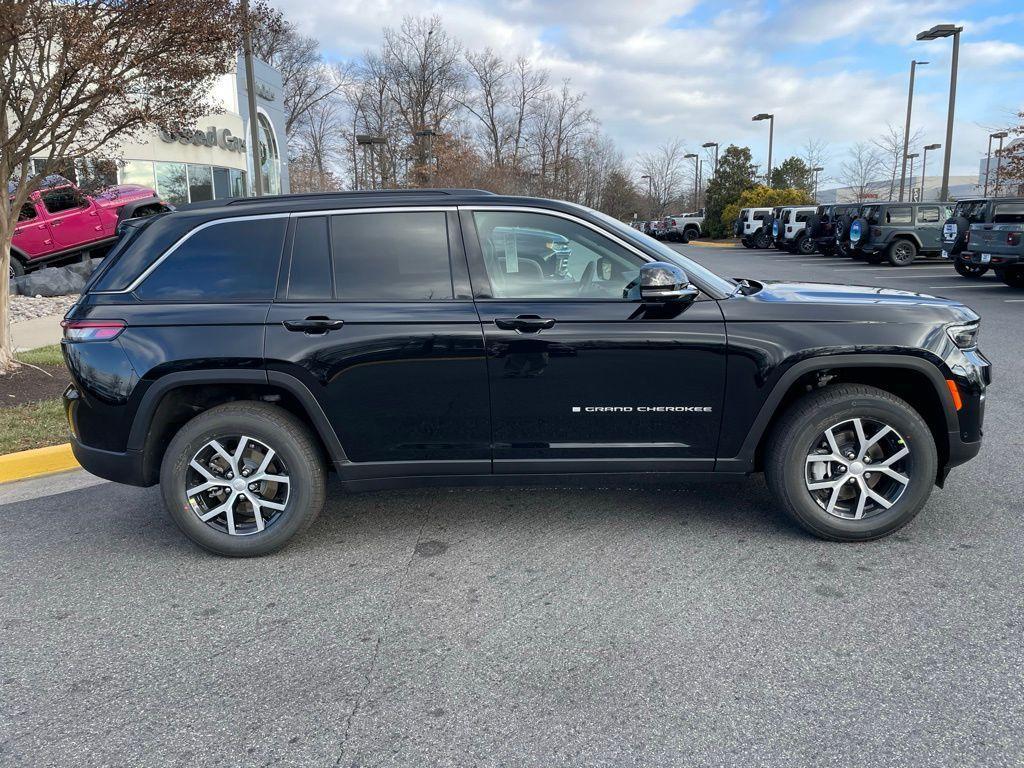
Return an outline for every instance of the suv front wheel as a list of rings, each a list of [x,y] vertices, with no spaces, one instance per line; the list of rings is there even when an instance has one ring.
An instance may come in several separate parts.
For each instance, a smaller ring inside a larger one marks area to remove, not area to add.
[[[286,410],[263,403],[244,401],[213,407],[190,420],[177,433],[166,450],[161,466],[160,483],[167,511],[180,529],[199,546],[221,555],[241,557],[266,555],[281,548],[294,536],[307,528],[317,518],[325,499],[325,472],[321,455],[308,429]]]
[[[901,528],[915,517],[929,497],[937,472],[937,452],[932,434],[921,416],[905,401],[882,389],[856,384],[830,386],[803,397],[790,407],[772,433],[765,457],[765,473],[768,486],[784,510],[806,530],[819,537],[839,541],[864,541],[885,536]]]

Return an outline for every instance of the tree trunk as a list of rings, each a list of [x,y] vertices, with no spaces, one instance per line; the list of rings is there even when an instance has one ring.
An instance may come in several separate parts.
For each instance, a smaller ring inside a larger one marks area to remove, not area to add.
[[[13,346],[10,332],[9,313],[9,280],[0,291],[0,373],[8,371],[16,365],[13,356]],[[6,230],[6,222],[0,221],[0,273],[8,276],[11,254],[11,235]]]

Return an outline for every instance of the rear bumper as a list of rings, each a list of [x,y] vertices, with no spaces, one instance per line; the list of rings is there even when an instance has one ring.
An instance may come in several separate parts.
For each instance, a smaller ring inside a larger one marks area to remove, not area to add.
[[[1008,266],[1018,266],[1024,263],[1024,254],[1013,254],[985,251],[990,257],[990,261],[982,261],[982,251],[963,251],[957,256],[963,262],[981,266],[987,266],[1001,268]]]
[[[143,468],[143,456],[139,451],[112,452],[83,445],[77,438],[71,437],[71,449],[76,459],[85,470],[101,478],[124,484],[146,487],[155,484],[146,478]]]

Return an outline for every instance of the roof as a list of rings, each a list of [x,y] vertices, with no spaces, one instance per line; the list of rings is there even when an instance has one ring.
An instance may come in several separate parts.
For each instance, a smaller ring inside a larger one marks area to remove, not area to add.
[[[262,213],[304,210],[329,209],[343,207],[360,207],[367,204],[379,205],[414,204],[453,204],[455,200],[476,199],[483,197],[495,197],[494,193],[476,189],[435,189],[409,188],[411,189],[370,190],[291,194],[256,197],[239,197],[198,202],[182,206],[177,210],[184,212],[199,211],[209,212],[215,209],[224,209],[224,213],[230,215],[241,215],[244,208],[246,213],[258,211]]]

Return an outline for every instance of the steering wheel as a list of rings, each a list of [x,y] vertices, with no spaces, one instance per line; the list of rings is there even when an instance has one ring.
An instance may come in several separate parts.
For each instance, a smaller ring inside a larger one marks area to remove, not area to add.
[[[577,295],[583,296],[592,284],[596,271],[594,261],[590,261],[587,265],[581,277]]]

